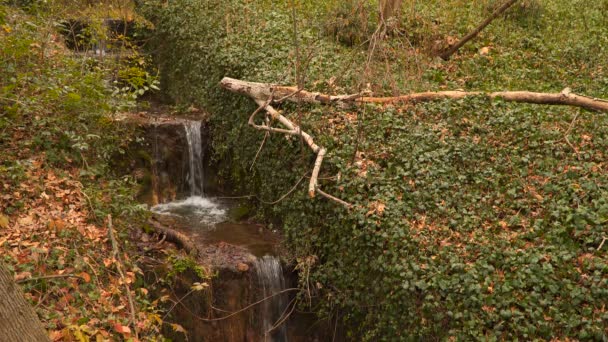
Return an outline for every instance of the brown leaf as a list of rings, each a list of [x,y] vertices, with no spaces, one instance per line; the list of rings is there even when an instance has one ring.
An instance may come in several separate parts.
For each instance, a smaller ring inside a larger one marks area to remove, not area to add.
[[[181,325],[177,324],[171,324],[172,329],[177,332],[182,332],[180,333],[186,334],[186,331]]]
[[[89,283],[91,281],[91,277],[88,273],[84,272],[81,272],[79,275],[83,278],[86,283]]]
[[[131,330],[128,326],[124,326],[119,323],[115,323],[114,326],[114,330],[120,334],[129,335],[131,334]]]
[[[25,280],[23,279],[30,278],[32,276],[31,272],[23,271],[25,272],[23,272],[16,274],[15,273],[14,280],[16,281]]]
[[[31,225],[33,222],[33,218],[31,216],[27,216],[19,219],[18,222],[21,225]]]
[[[9,220],[8,217],[5,216],[0,214],[0,228],[4,229],[8,228],[9,224]]]

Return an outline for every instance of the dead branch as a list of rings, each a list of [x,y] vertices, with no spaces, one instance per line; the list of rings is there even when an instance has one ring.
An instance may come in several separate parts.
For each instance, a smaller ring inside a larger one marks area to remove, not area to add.
[[[186,251],[186,253],[195,257],[198,257],[199,253],[198,249],[192,240],[185,235],[168,227],[163,226],[162,224],[149,218],[148,222],[157,233],[164,236],[166,240],[175,244]]]
[[[485,20],[477,27],[454,45],[439,55],[442,59],[447,61],[450,57],[469,41],[473,39],[486,27],[495,19],[503,13],[519,0],[507,0],[503,5],[498,8]]]
[[[594,111],[608,112],[608,101],[574,94],[567,88],[559,93],[543,93],[524,91],[508,91],[487,93],[483,92],[452,91],[424,92],[392,97],[361,97],[362,94],[342,95],[337,96],[307,91],[297,87],[276,85],[264,83],[251,82],[225,77],[219,82],[222,87],[233,92],[249,96],[260,106],[250,115],[248,122],[253,128],[268,132],[300,136],[313,152],[317,155],[309,183],[308,193],[311,198],[317,193],[348,208],[353,205],[320,190],[318,182],[319,173],[327,149],[316,144],[311,136],[270,105],[277,102],[273,100],[276,96],[280,99],[298,103],[329,104],[338,103],[344,104],[367,103],[412,103],[425,102],[443,99],[460,99],[470,96],[487,96],[491,99],[501,99],[505,101],[552,105],[565,105],[583,108]],[[265,124],[255,124],[255,116],[264,109],[274,120],[279,122],[284,128],[273,128],[268,120]]]
[[[130,311],[131,318],[131,322],[136,339],[137,340],[139,339],[138,334],[138,327],[135,313],[135,309],[133,300],[128,282],[127,282],[122,269],[122,262],[119,254],[119,250],[118,245],[113,233],[112,221],[112,217],[109,213],[107,217],[108,223],[108,233],[112,244],[113,256],[116,261],[116,266],[121,279],[125,287]]]
[[[276,95],[282,100],[286,100],[298,102],[315,102],[327,104],[333,102],[345,102],[354,101],[358,96],[351,95],[334,97],[315,93],[311,93],[297,87],[283,87],[279,86],[275,87],[268,84],[242,81],[225,77],[220,83],[222,87],[236,93],[244,94],[252,98],[259,106],[249,117],[248,124],[254,128],[260,130],[277,133],[300,136],[302,139],[317,156],[309,183],[309,196],[313,198],[318,189],[318,178],[323,159],[326,153],[326,149],[316,144],[311,136],[271,106]],[[280,123],[285,129],[271,127],[270,121],[265,124],[259,125],[255,123],[255,117],[263,108],[272,118]],[[333,196],[324,196],[344,205],[345,201],[337,199]],[[349,203],[346,207],[350,207]]]
[[[491,99],[500,99],[504,101],[549,105],[563,105],[584,108],[588,110],[600,112],[608,112],[608,100],[589,97],[572,93],[567,87],[560,93],[545,93],[525,91],[504,91],[496,92],[462,91],[458,90],[454,91],[423,92],[391,97],[363,97],[358,94],[336,96],[302,90],[298,91],[296,95],[285,99],[292,102],[299,102],[317,104],[348,103],[413,103],[426,102],[447,99],[460,99],[470,96],[487,96]],[[260,101],[258,104],[263,104],[273,93],[279,97],[291,94],[298,90],[296,87],[286,86],[280,86],[264,83],[249,82],[225,77],[221,82],[221,86],[231,91],[249,96]],[[294,132],[282,132],[288,134]]]
[[[21,279],[14,282],[18,283],[18,284],[26,282],[42,280],[54,279],[63,278],[77,278],[83,280],[84,280],[84,278],[78,275],[72,274],[56,274],[54,275],[49,275],[37,277],[36,277]]]

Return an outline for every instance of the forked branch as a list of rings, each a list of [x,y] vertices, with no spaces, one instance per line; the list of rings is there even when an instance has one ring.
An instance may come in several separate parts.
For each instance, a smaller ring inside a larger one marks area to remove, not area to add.
[[[318,194],[349,208],[353,205],[324,192],[319,188],[318,179],[326,149],[316,144],[311,136],[275,109],[271,104],[287,101],[299,103],[328,104],[385,103],[411,103],[424,102],[445,99],[460,99],[470,96],[477,96],[484,95],[492,99],[501,99],[506,101],[552,105],[564,105],[578,107],[601,112],[608,112],[608,101],[574,94],[567,88],[559,93],[542,93],[523,91],[510,91],[486,93],[482,92],[450,91],[414,93],[413,94],[391,97],[365,97],[361,94],[343,95],[336,96],[307,91],[298,87],[273,85],[273,84],[250,82],[224,77],[220,83],[222,87],[233,92],[251,97],[259,106],[251,115],[248,122],[253,128],[268,132],[300,136],[302,139],[317,156],[313,168],[308,191],[311,198]],[[266,112],[273,120],[260,124],[255,124],[255,117],[262,111]],[[278,121],[284,128],[272,127],[271,121]]]

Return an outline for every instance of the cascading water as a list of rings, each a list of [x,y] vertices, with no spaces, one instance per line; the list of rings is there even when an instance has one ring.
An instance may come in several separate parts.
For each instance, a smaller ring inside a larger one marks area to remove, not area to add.
[[[192,218],[209,225],[221,222],[225,219],[225,210],[221,208],[219,204],[204,196],[203,185],[204,181],[203,162],[203,144],[201,134],[201,121],[183,121],[188,154],[188,163],[187,172],[185,176],[188,187],[189,197],[179,200],[167,203],[162,203],[152,207],[152,211],[161,214],[168,214]]]
[[[214,243],[220,246],[230,245],[242,247],[250,254],[240,262],[252,263],[252,277],[243,275],[242,279],[250,283],[243,283],[243,289],[254,289],[234,293],[235,298],[222,299],[231,311],[235,311],[250,303],[269,297],[248,313],[252,319],[243,319],[242,327],[237,319],[222,321],[215,340],[236,341],[250,340],[269,342],[287,342],[288,321],[290,305],[287,292],[280,293],[286,289],[286,283],[280,261],[277,257],[269,255],[274,253],[274,238],[263,234],[258,226],[244,223],[226,222],[226,204],[216,199],[206,197],[203,189],[204,177],[203,160],[204,142],[201,135],[201,121],[183,121],[182,126],[175,127],[179,137],[173,140],[188,144],[175,149],[173,154],[182,159],[159,160],[167,148],[157,141],[155,133],[153,152],[156,159],[153,165],[172,169],[163,173],[182,178],[173,180],[183,197],[171,202],[158,204],[150,209],[155,213],[174,216],[170,221],[174,228],[187,235],[197,244],[213,250],[209,256],[215,257],[232,249],[223,247],[213,248]],[[226,254],[223,258],[217,257],[219,261],[229,263],[234,261],[234,255]],[[229,302],[239,303],[237,307],[229,307]],[[158,175],[157,169],[152,172]],[[244,293],[245,297],[239,298]]]
[[[254,266],[257,275],[258,285],[261,289],[262,299],[274,295],[273,297],[266,300],[261,304],[260,312],[261,334],[264,342],[287,342],[287,323],[283,322],[279,327],[273,326],[281,321],[287,313],[287,293],[275,295],[285,289],[285,282],[282,267],[278,258],[273,256],[266,255],[256,259]]]
[[[189,158],[189,172],[187,177],[190,190],[190,196],[203,196],[203,182],[204,178],[203,169],[203,154],[201,134],[201,121],[185,121],[184,126],[188,146]]]

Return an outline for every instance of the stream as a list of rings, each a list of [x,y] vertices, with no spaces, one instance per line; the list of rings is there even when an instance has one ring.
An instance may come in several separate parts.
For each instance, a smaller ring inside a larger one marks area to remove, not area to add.
[[[202,125],[200,121],[184,120],[182,127],[185,138],[184,155],[181,165],[177,163],[165,162],[165,168],[169,169],[169,173],[182,175],[183,179],[173,182],[187,185],[180,191],[176,191],[175,199],[151,207],[151,211],[163,220],[165,224],[169,223],[172,228],[185,234],[194,241],[206,260],[215,268],[250,270],[247,280],[241,286],[252,289],[249,300],[253,301],[271,297],[261,302],[256,309],[251,311],[247,324],[244,340],[250,341],[274,341],[279,342],[288,341],[289,322],[286,318],[290,303],[288,292],[276,295],[286,289],[288,283],[277,250],[280,240],[279,236],[260,225],[230,221],[228,215],[232,202],[205,194],[204,159],[205,142],[201,134]],[[155,135],[153,149],[156,158],[159,158],[159,150],[163,148]],[[231,332],[229,336],[219,337],[226,341],[242,340]],[[209,340],[207,336],[191,336],[188,340],[201,341]],[[182,168],[182,172],[172,172],[173,168]],[[157,175],[162,171],[152,170]],[[155,164],[164,162],[156,160]]]

